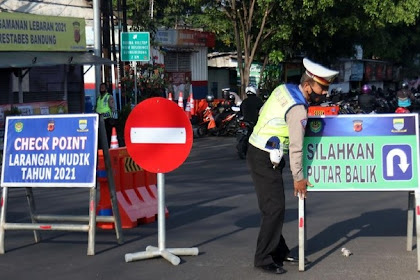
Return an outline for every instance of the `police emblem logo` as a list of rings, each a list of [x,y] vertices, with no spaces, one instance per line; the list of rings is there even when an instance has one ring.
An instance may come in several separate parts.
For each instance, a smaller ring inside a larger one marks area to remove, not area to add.
[[[353,129],[355,132],[359,132],[363,130],[363,121],[361,120],[354,120],[353,123]]]
[[[406,132],[406,129],[402,129],[404,128],[404,118],[394,118],[393,121],[393,128],[395,128],[391,131],[394,132]]]
[[[54,120],[50,120],[48,123],[47,128],[47,130],[51,132],[52,130],[53,132],[55,128],[55,124]]]
[[[19,121],[20,122],[16,122],[14,126],[16,132],[21,132],[23,129],[23,123]]]
[[[82,119],[80,120],[79,121],[79,127],[78,132],[84,132],[88,131],[87,128],[87,121],[86,119]]]
[[[318,120],[312,120],[309,125],[310,126],[310,130],[314,133],[317,133],[321,131],[322,127],[322,122]]]

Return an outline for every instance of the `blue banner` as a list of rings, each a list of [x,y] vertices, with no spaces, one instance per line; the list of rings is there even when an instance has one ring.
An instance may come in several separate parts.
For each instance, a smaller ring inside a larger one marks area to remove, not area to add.
[[[52,115],[8,117],[6,121],[1,183],[1,187],[94,187],[96,180],[98,115],[91,114],[64,115]]]

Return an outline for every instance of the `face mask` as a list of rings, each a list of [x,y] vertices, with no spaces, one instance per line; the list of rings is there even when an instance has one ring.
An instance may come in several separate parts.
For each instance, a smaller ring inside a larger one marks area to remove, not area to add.
[[[102,94],[106,93],[106,90],[100,90],[101,95]]]
[[[324,102],[326,101],[326,95],[324,94],[322,95],[316,94],[313,90],[311,86],[311,93],[309,94],[310,102],[313,105],[319,105]]]

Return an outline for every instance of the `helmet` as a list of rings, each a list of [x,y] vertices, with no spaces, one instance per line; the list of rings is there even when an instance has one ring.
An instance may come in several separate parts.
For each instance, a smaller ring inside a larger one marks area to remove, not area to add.
[[[396,113],[410,113],[410,111],[406,108],[402,107],[398,107],[395,112]]]
[[[408,83],[407,82],[403,82],[402,85],[403,90],[404,89],[408,89]]]
[[[366,84],[364,85],[363,85],[362,89],[362,93],[370,93],[372,90],[370,86]]]
[[[233,94],[229,94],[228,99],[230,101],[235,101],[235,96]]]
[[[256,91],[255,87],[251,86],[247,86],[249,87],[246,87],[245,91],[247,95],[252,95],[252,94],[256,95]]]
[[[207,95],[206,97],[206,101],[209,103],[213,102],[214,100],[214,96],[212,95]]]

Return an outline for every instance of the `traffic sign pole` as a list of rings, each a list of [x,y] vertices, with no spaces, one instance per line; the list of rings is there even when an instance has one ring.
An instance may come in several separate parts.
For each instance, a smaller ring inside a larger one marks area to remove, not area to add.
[[[180,258],[176,255],[198,255],[199,251],[198,247],[188,248],[166,248],[165,210],[165,178],[163,173],[158,173],[157,176],[158,198],[158,247],[152,246],[147,246],[146,251],[135,253],[130,253],[125,255],[125,261],[128,262],[139,260],[152,258],[156,257],[161,256],[166,259],[174,265],[178,265],[180,262]]]

